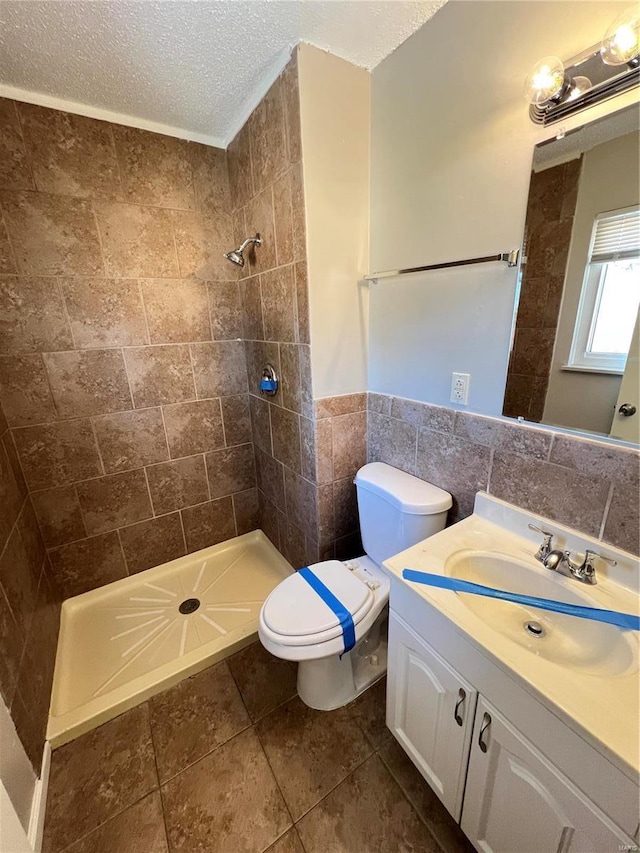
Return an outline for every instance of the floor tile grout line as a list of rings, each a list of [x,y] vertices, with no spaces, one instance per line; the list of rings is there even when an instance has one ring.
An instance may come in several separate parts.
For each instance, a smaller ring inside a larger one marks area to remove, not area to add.
[[[151,716],[151,711],[149,705],[149,700],[146,701],[151,743],[154,757],[154,762],[156,770],[156,776],[158,783],[158,792],[160,801],[166,845],[168,851],[170,848],[169,837],[167,825],[167,818],[165,810],[164,798],[162,792],[162,784],[160,780],[160,772],[158,764],[157,751],[154,735],[154,729]]]

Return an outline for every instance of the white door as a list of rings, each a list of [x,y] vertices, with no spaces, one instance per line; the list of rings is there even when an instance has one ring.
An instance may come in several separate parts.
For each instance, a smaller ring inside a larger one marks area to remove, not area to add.
[[[600,853],[619,850],[634,842],[618,828],[488,703],[481,696],[477,706],[461,826],[478,851],[489,853]]]
[[[392,612],[390,616],[387,701],[387,724],[405,751],[457,822],[460,816],[470,738],[477,696],[477,692],[426,643]]]
[[[617,438],[636,443],[640,442],[640,312],[635,325],[624,374],[621,383],[610,432],[611,437]],[[636,411],[633,415],[626,416],[619,411],[623,405],[635,407]]]

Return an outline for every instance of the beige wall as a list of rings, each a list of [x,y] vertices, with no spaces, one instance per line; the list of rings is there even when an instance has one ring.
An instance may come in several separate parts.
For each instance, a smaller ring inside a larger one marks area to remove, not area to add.
[[[554,135],[558,128],[541,129],[531,124],[522,94],[525,77],[535,61],[546,54],[569,56],[598,41],[605,29],[626,4],[606,2],[465,2],[450,0],[429,22],[376,68],[372,75],[371,269],[389,269],[503,252],[521,245],[533,144]],[[417,283],[389,280],[371,291],[370,388],[432,402],[447,402],[452,370],[471,373],[471,410],[500,413],[507,364],[516,273],[496,264],[461,273],[453,269],[440,277],[425,276]],[[562,124],[566,129],[626,105],[638,96],[634,93],[619,97]],[[460,315],[477,319],[463,326]],[[418,331],[404,330],[409,318]]]
[[[316,398],[367,390],[367,288],[358,282],[368,270],[370,95],[370,76],[368,72],[317,48],[302,44],[299,51],[302,139],[307,228],[313,384]]]
[[[595,147],[586,153],[579,187],[562,303],[543,419],[547,423],[609,434],[622,376],[564,371],[562,367],[568,361],[594,221],[597,214],[638,204],[640,196],[640,168],[639,153],[640,133],[628,134]]]

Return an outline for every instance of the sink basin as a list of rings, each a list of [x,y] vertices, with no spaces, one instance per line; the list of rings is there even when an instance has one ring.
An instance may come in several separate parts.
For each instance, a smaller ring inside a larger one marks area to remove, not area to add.
[[[456,593],[467,608],[492,629],[536,655],[561,665],[576,667],[589,674],[614,676],[628,674],[638,668],[633,646],[621,629],[608,624],[467,593]],[[566,603],[595,607],[599,606],[587,592],[582,590],[577,581],[568,580],[566,584],[553,573],[541,566],[533,566],[524,560],[497,552],[463,549],[453,553],[445,560],[444,571],[448,576],[519,594],[536,596]]]

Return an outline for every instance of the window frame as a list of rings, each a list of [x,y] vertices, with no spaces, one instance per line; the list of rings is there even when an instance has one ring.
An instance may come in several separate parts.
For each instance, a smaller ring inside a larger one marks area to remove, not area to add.
[[[616,262],[615,257],[608,260],[592,260],[593,250],[599,221],[637,210],[639,206],[635,205],[631,207],[599,214],[594,220],[589,248],[588,261],[585,268],[568,361],[561,369],[565,370],[622,375],[625,370],[628,354],[589,353],[589,347],[594,335],[607,265]],[[640,250],[636,259],[640,261]],[[636,258],[624,258],[629,261]]]

